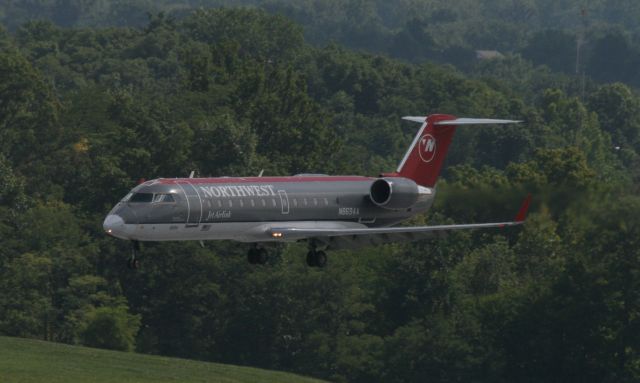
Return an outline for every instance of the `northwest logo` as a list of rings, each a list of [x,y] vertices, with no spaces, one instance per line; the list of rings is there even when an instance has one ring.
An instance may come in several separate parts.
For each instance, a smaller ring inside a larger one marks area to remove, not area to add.
[[[420,157],[424,162],[428,162],[432,161],[435,156],[436,152],[436,139],[430,134],[425,134],[420,138],[419,147],[419,153]]]

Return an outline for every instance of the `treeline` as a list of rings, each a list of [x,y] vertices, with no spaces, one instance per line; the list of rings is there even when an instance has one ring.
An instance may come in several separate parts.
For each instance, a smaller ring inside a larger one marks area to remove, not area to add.
[[[332,41],[353,49],[386,55],[416,63],[427,61],[450,64],[467,73],[473,73],[478,65],[477,50],[498,51],[501,55],[521,57],[535,65],[544,65],[557,72],[587,77],[599,82],[622,82],[634,87],[640,87],[640,79],[636,69],[640,63],[640,45],[636,39],[640,32],[637,21],[640,17],[640,3],[631,1],[573,0],[556,1],[542,0],[458,0],[454,2],[438,0],[422,1],[406,0],[393,2],[378,0],[361,1],[341,0],[233,0],[135,0],[131,1],[97,0],[10,1],[0,5],[0,21],[12,32],[28,21],[45,19],[64,27],[145,27],[150,15],[161,13],[180,20],[201,7],[242,6],[262,9],[272,14],[283,15],[304,26],[306,40],[321,47]]]
[[[419,65],[347,50],[333,43],[317,49],[304,42],[302,28],[283,17],[255,10],[200,10],[179,20],[157,15],[141,28],[65,29],[48,22],[28,22],[0,39],[0,334],[286,370],[338,381],[368,382],[473,381],[636,381],[640,376],[640,254],[639,141],[640,98],[625,84],[584,85],[570,77],[535,68],[517,58],[482,64],[483,80],[469,79],[452,68],[426,64]],[[166,243],[145,245],[141,272],[127,272],[128,243],[104,236],[100,224],[111,206],[142,178],[185,176],[195,168],[199,175],[280,175],[304,172],[375,174],[393,169],[413,137],[415,126],[402,123],[399,117],[431,112],[449,113],[463,116],[524,119],[526,125],[460,130],[451,149],[435,210],[415,223],[475,222],[509,218],[527,191],[536,196],[530,219],[522,229],[456,233],[442,239],[332,253],[327,270],[308,269],[303,262],[304,244],[283,247],[266,267],[253,267],[245,261],[246,247],[236,243]]]

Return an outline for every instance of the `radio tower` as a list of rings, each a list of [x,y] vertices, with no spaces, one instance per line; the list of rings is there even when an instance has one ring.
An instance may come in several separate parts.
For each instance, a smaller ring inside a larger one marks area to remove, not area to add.
[[[585,70],[581,61],[581,49],[585,42],[586,37],[587,21],[587,10],[583,7],[581,10],[581,25],[578,29],[577,35],[576,58],[576,67],[575,65],[576,78],[578,79],[580,86],[580,98],[582,102],[584,102],[585,90]]]

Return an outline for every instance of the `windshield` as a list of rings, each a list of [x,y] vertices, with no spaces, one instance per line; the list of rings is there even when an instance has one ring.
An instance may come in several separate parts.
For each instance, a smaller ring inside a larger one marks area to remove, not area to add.
[[[124,198],[123,201],[127,201],[133,203],[174,203],[175,200],[172,194],[166,193],[133,193]]]
[[[155,203],[170,203],[175,202],[173,196],[170,194],[166,194],[156,193],[153,199],[154,204]]]
[[[130,197],[129,202],[136,203],[147,203],[152,202],[153,198],[153,193],[132,193],[134,194]]]

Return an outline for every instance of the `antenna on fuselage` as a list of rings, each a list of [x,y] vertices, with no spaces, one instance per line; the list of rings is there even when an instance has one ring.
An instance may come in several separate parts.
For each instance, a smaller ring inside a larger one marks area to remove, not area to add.
[[[259,174],[258,177],[262,177],[263,173],[264,173],[264,169],[262,169]]]
[[[192,170],[191,173],[190,173],[188,178],[194,178],[195,170]]]

